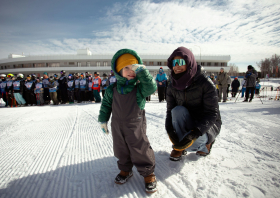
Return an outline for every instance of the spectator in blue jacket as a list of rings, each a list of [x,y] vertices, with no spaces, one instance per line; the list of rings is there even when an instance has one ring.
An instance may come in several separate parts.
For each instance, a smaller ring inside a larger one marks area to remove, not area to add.
[[[84,74],[82,72],[80,80],[80,100],[84,102],[86,101],[86,90],[88,90],[88,80],[86,79]]]
[[[160,67],[159,72],[156,77],[157,86],[158,88],[158,92],[159,102],[162,102],[164,99],[165,90],[167,79],[166,74],[164,72],[162,67]]]
[[[104,97],[105,93],[106,90],[109,84],[109,80],[108,80],[106,72],[105,74],[104,72],[103,77],[101,84],[102,92],[102,97]]]

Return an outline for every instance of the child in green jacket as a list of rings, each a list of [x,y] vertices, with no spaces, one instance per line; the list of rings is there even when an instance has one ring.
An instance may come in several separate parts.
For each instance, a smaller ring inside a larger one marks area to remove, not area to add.
[[[104,133],[109,134],[107,124],[112,112],[111,127],[113,139],[114,156],[118,158],[118,165],[120,172],[115,179],[115,183],[119,184],[123,184],[133,175],[132,170],[133,165],[137,167],[138,172],[144,177],[146,192],[152,193],[157,191],[156,184],[157,184],[154,172],[155,166],[155,160],[154,153],[147,138],[146,133],[145,102],[145,98],[155,92],[157,86],[155,81],[143,64],[141,59],[135,51],[128,49],[122,49],[115,54],[112,60],[111,66],[117,78],[117,83],[108,87],[103,98],[101,106],[98,120]]]

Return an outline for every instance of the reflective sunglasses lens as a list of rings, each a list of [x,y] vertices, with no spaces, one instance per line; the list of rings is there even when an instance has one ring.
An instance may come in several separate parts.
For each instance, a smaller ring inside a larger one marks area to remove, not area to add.
[[[174,59],[172,63],[174,64],[172,64],[174,68],[175,67],[177,63],[179,65],[178,59]]]
[[[183,59],[174,59],[172,63],[173,63],[173,67],[177,66],[175,65],[178,64],[178,66],[186,65],[185,64],[185,60]]]

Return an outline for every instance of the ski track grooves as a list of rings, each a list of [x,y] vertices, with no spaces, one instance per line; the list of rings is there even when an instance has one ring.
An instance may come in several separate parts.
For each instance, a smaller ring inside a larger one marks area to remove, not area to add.
[[[254,197],[255,193],[259,193],[260,197],[279,197],[279,136],[274,135],[278,133],[277,112],[271,115],[267,113],[270,109],[274,110],[274,106],[262,107],[256,106],[250,109],[246,105],[224,104],[220,105],[222,119],[223,123],[221,132],[211,154],[205,158],[196,156],[194,152],[188,155],[178,162],[169,161],[169,156],[172,145],[165,131],[165,104],[146,103],[147,135],[154,150],[156,162],[155,172],[158,183],[158,192],[151,195],[145,194],[144,180],[133,166],[133,175],[125,185],[118,185],[114,183],[114,178],[119,172],[117,161],[113,153],[113,144],[111,130],[108,136],[102,133],[98,121],[99,104],[81,104],[65,106],[29,107],[33,112],[31,116],[26,116],[26,108],[1,109],[6,114],[5,119],[0,120],[0,198],[16,198],[20,197],[49,198],[128,197],[166,197],[170,198],[185,197],[226,197],[227,192],[229,197]],[[111,124],[109,119],[108,125],[110,129]],[[14,118],[18,121],[13,123]]]
[[[71,128],[70,133],[69,133],[67,138],[66,139],[66,140],[61,139],[64,141],[63,146],[59,149],[57,155],[55,156],[57,156],[53,166],[54,171],[56,169],[57,169],[61,161],[63,153],[65,152],[65,150],[67,147],[71,138],[73,135],[75,127],[77,123],[78,117],[78,109],[76,106],[76,115],[75,120],[72,127]]]

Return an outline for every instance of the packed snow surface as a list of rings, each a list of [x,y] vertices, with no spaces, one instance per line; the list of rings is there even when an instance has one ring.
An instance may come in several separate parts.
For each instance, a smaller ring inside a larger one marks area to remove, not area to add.
[[[1,108],[0,131],[0,198],[16,198],[21,197],[48,198],[131,197],[205,197],[209,198],[216,197],[224,198],[243,197],[273,197],[278,198],[280,193],[280,102],[272,100],[263,100],[263,105],[258,97],[250,103],[243,103],[240,97],[235,104],[234,99],[219,104],[223,123],[220,134],[217,138],[210,155],[206,157],[200,157],[194,153],[190,153],[178,162],[169,161],[169,155],[172,149],[171,144],[164,127],[165,123],[166,103],[159,103],[154,95],[151,102],[146,104],[147,135],[154,150],[156,159],[156,167],[155,172],[158,183],[158,191],[151,195],[146,194],[144,187],[144,180],[133,167],[134,174],[126,184],[118,185],[114,183],[114,178],[119,172],[116,159],[113,153],[112,136],[103,134],[97,121],[100,104],[82,104],[34,107],[7,108]]]

